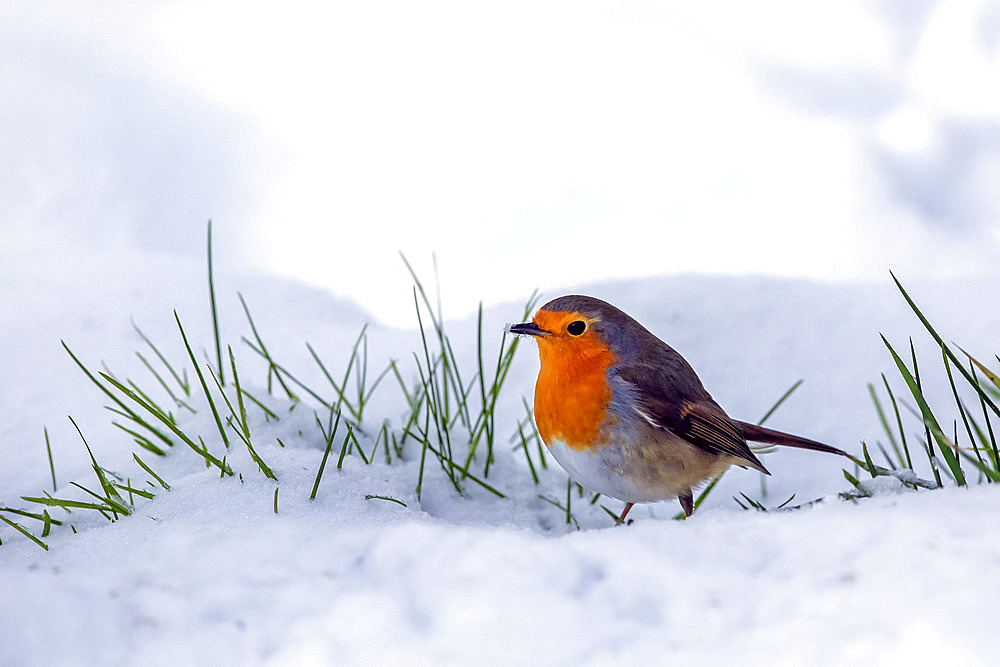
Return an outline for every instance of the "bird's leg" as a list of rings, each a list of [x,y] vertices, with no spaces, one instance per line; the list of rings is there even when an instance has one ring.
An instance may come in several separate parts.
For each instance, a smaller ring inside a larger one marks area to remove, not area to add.
[[[631,509],[635,503],[627,502],[621,514],[618,519],[618,524],[625,524],[625,518],[628,513]]]
[[[692,491],[689,489],[678,495],[678,500],[684,511],[686,517],[690,517],[694,510]]]

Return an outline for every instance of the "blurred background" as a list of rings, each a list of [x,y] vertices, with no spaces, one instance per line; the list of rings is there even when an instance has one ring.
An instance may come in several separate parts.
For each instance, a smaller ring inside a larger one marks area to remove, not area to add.
[[[0,13],[0,244],[42,257],[51,244],[201,257],[206,219],[214,220],[218,256],[238,268],[286,276],[353,299],[384,323],[411,324],[412,298],[400,250],[426,275],[436,252],[447,315],[467,315],[479,302],[524,301],[535,287],[554,292],[594,281],[681,273],[766,274],[824,280],[887,280],[890,267],[904,278],[996,274],[1000,249],[1000,4],[977,0],[801,2],[466,2],[373,0],[330,2],[48,2],[4,0]]]

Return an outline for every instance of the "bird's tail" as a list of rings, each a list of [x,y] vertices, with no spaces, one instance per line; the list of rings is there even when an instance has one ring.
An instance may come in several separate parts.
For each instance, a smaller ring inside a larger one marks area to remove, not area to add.
[[[736,422],[744,438],[748,441],[757,442],[816,451],[840,455],[855,460],[854,457],[840,449],[821,443],[801,437],[736,420]]]

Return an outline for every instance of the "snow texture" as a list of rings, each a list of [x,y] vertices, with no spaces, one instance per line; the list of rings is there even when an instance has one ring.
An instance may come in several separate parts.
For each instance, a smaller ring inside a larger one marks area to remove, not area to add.
[[[275,424],[251,408],[251,426],[260,454],[279,475],[278,514],[273,511],[274,487],[237,447],[228,460],[243,479],[222,478],[179,446],[163,459],[144,456],[172,486],[112,525],[99,518],[72,517],[77,533],[58,526],[47,539],[48,553],[3,525],[0,552],[0,664],[76,665],[126,661],[138,664],[611,664],[666,661],[675,664],[771,664],[922,663],[936,655],[982,665],[1000,648],[989,611],[1000,590],[993,568],[1000,561],[997,492],[991,485],[916,492],[878,481],[869,500],[843,502],[835,494],[850,489],[835,458],[796,450],[770,454],[767,503],[823,501],[793,512],[742,511],[730,498],[740,492],[761,499],[757,473],[732,470],[691,521],[673,521],[676,502],[635,508],[633,525],[616,528],[602,509],[578,497],[573,507],[580,527],[566,525],[564,512],[538,497],[565,499],[565,475],[552,466],[536,488],[519,453],[507,441],[530,395],[538,358],[527,345],[517,352],[498,423],[497,462],[488,480],[508,495],[503,500],[472,484],[459,496],[435,464],[429,467],[421,499],[415,495],[418,460],[366,465],[352,454],[337,471],[332,455],[315,501],[308,499],[323,452],[310,407],[273,396],[267,403],[284,418]],[[86,452],[64,414],[73,413],[102,465],[137,481],[149,478],[131,462],[132,443],[112,427],[101,396],[60,349],[63,338],[87,364],[102,362],[122,376],[142,377],[130,315],[174,360],[181,357],[171,311],[175,307],[200,352],[211,348],[203,263],[165,256],[49,247],[45,261],[25,261],[23,248],[5,247],[0,261],[5,323],[0,342],[7,353],[0,485],[6,505],[51,487],[41,428],[49,426],[61,494],[72,480],[93,484]],[[768,423],[859,452],[859,442],[882,439],[864,384],[889,369],[878,331],[900,346],[926,338],[896,292],[884,285],[832,285],[780,280],[686,276],[584,288],[621,305],[687,356],[721,404],[736,416],[755,419],[798,377],[807,381]],[[366,316],[357,307],[302,286],[250,276],[219,275],[217,281],[225,341],[236,344],[243,380],[264,396],[264,367],[238,338],[247,333],[234,291],[241,289],[274,356],[310,381],[319,379],[303,343],[310,340],[332,370],[341,368]],[[968,349],[987,358],[999,315],[978,309],[995,285],[964,282],[908,285],[930,315]],[[419,333],[372,325],[369,356],[372,369],[419,349]],[[494,351],[505,323],[519,319],[522,305],[502,304],[486,308],[487,336]],[[400,391],[388,383],[375,391],[370,423],[400,414]],[[473,364],[475,322],[447,322],[461,364]],[[207,409],[181,422],[223,451]]]

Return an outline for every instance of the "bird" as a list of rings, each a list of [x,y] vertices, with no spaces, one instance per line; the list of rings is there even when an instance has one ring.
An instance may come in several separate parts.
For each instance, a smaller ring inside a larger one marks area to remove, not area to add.
[[[565,295],[550,301],[538,309],[532,321],[508,326],[509,333],[535,338],[539,352],[540,366],[534,393],[534,416],[539,435],[556,461],[581,486],[626,503],[618,520],[622,523],[634,504],[677,498],[687,518],[694,512],[693,490],[735,465],[770,475],[747,441],[805,449],[852,457],[841,449],[809,439],[731,418],[708,393],[692,366],[680,354],[623,311],[601,299],[580,295]]]

